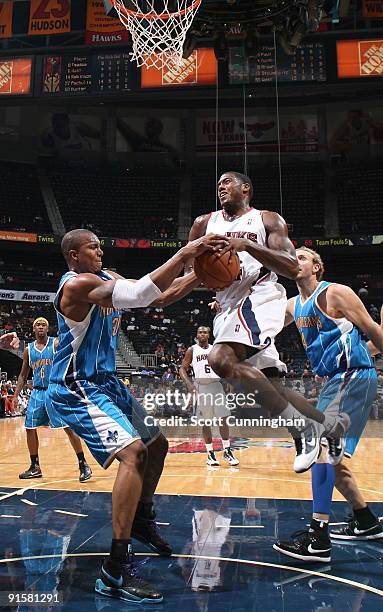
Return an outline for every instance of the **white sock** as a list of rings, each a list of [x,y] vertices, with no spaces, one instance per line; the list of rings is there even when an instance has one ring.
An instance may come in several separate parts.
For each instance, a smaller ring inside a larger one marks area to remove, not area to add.
[[[206,444],[206,449],[208,453],[213,451],[213,445],[211,442],[210,444]]]
[[[222,443],[223,449],[226,449],[230,448],[230,439],[226,440],[222,439]]]

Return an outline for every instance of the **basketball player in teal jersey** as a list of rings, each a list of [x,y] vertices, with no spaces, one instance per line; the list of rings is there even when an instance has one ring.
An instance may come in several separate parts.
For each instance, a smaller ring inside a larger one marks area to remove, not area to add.
[[[112,518],[113,536],[110,555],[103,563],[95,588],[99,594],[132,602],[160,603],[163,599],[161,593],[138,576],[131,546],[131,536],[139,540],[161,555],[168,556],[172,553],[171,547],[161,537],[157,530],[153,505],[153,496],[162,472],[168,446],[167,441],[158,428],[146,424],[146,412],[115,374],[115,354],[122,309],[146,307],[150,305],[165,306],[183,297],[200,283],[194,273],[177,279],[187,259],[196,257],[207,250],[217,250],[228,245],[227,239],[212,234],[190,243],[159,268],[137,281],[123,279],[120,275],[102,269],[102,253],[99,238],[87,230],[72,230],[63,237],[61,248],[69,269],[61,279],[55,301],[59,328],[59,345],[54,358],[48,391],[48,404],[56,410],[60,418],[83,438],[97,461],[106,469],[116,459],[120,462],[112,494]]]
[[[49,322],[43,317],[38,317],[33,324],[33,329],[36,339],[24,349],[22,367],[18,379],[13,400],[15,408],[17,405],[19,396],[26,383],[31,369],[33,374],[33,389],[28,404],[25,423],[27,442],[31,460],[31,465],[27,470],[19,475],[20,479],[42,478],[38,454],[39,442],[37,428],[49,425],[53,428],[64,428],[78,459],[80,474],[79,479],[81,483],[90,479],[92,472],[85,459],[80,438],[51,410],[48,415],[46,404],[46,395],[55,351],[57,347],[58,339],[48,336]]]
[[[348,415],[351,421],[350,429],[342,440],[328,439],[328,453],[323,448],[321,455],[312,467],[313,516],[309,530],[298,534],[289,541],[278,541],[273,547],[283,554],[306,561],[330,562],[331,558],[331,543],[328,533],[328,523],[334,485],[353,507],[353,518],[346,526],[333,530],[329,535],[336,540],[374,540],[383,538],[383,529],[377,518],[367,505],[350,470],[342,460],[342,456],[352,457],[368,420],[377,389],[377,377],[370,353],[383,352],[383,328],[373,321],[361,301],[348,286],[322,281],[324,266],[319,254],[303,247],[297,250],[299,270],[296,282],[300,294],[288,300],[285,319],[285,326],[295,322],[314,372],[326,380],[319,397],[317,408],[324,412],[330,404],[338,405],[340,411]],[[363,339],[361,333],[371,339],[367,344]]]

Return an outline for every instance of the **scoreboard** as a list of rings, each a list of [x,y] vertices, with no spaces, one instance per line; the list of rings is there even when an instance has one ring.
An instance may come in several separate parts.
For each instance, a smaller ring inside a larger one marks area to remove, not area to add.
[[[289,82],[326,81],[326,69],[325,46],[320,43],[302,43],[292,56],[288,56],[281,50],[277,49],[277,66],[278,82]],[[255,60],[247,60],[243,47],[237,47],[230,49],[229,62],[229,84],[267,84],[275,81],[275,56],[274,47],[270,45],[262,47],[257,53]]]
[[[132,87],[132,77],[134,69],[127,53],[104,53],[92,54],[88,53],[80,54],[47,56],[43,58],[41,86],[39,94],[44,96],[61,95],[79,96],[88,94],[103,95],[110,93],[118,94],[130,91]]]

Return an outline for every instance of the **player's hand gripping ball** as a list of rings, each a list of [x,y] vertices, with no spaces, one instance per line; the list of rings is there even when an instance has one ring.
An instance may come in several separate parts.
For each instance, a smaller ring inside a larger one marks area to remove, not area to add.
[[[206,251],[194,260],[194,271],[197,276],[207,288],[214,289],[222,289],[228,287],[239,277],[240,271],[240,261],[238,255],[234,254],[230,251],[225,252],[221,255],[216,252]]]

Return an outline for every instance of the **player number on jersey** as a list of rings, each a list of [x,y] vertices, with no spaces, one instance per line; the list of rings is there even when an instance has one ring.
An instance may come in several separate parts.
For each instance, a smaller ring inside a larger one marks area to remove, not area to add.
[[[205,373],[209,374],[211,373],[211,369],[209,365],[205,364]]]
[[[44,380],[45,376],[45,371],[44,367],[41,367],[40,374],[41,380]]]
[[[239,332],[240,330],[240,324],[236,324],[235,328],[235,332]]]

